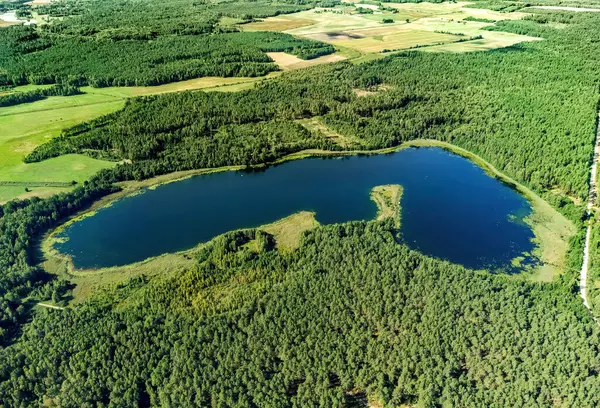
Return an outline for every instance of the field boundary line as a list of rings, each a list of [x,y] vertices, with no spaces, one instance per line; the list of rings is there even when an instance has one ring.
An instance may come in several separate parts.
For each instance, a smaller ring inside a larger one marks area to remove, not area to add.
[[[14,116],[49,111],[55,111],[72,108],[104,104],[118,102],[127,98],[116,98],[112,100],[97,102],[81,104],[66,106],[50,108],[31,110],[23,112],[11,113],[6,113],[0,114],[0,117],[9,116]]]

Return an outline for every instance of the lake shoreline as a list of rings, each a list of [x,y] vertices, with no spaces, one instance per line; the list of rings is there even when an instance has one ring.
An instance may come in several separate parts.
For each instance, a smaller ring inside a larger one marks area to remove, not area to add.
[[[106,196],[95,202],[89,207],[70,217],[40,238],[38,245],[41,263],[49,259],[63,263],[68,275],[74,276],[83,274],[98,273],[109,268],[87,269],[76,269],[69,255],[59,252],[53,245],[61,240],[57,237],[66,227],[87,217],[92,216],[100,209],[108,207],[117,201],[143,192],[147,189],[154,189],[160,186],[200,175],[248,169],[261,169],[295,160],[314,157],[341,157],[348,156],[389,154],[410,148],[428,147],[439,148],[467,159],[480,168],[489,176],[498,180],[524,197],[530,204],[532,212],[525,220],[535,236],[535,247],[533,255],[539,258],[544,266],[531,269],[524,268],[523,272],[535,280],[550,281],[559,273],[566,253],[568,238],[576,232],[574,226],[535,193],[502,173],[482,158],[466,150],[448,143],[434,140],[419,139],[389,148],[376,150],[333,151],[317,150],[306,150],[290,154],[273,162],[254,166],[227,166],[218,168],[193,170],[171,173],[139,182],[131,181],[116,183],[122,190]],[[549,240],[554,245],[546,245]],[[557,250],[557,242],[561,244]],[[155,257],[140,262],[145,262]]]

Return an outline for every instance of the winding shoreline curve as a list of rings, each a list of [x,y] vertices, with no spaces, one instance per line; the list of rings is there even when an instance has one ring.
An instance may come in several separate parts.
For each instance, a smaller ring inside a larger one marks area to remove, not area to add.
[[[441,141],[417,139],[391,148],[372,151],[332,151],[306,150],[291,154],[271,163],[252,167],[259,167],[282,163],[287,161],[319,156],[341,156],[357,154],[369,155],[390,153],[410,147],[435,147],[443,149],[463,157],[482,169],[487,174],[505,184],[526,198],[532,207],[533,213],[527,220],[535,235],[536,248],[535,252],[543,264],[533,272],[529,278],[537,281],[550,282],[563,265],[566,252],[566,239],[575,233],[575,227],[540,197],[524,186],[518,183],[499,171],[482,158],[464,149]],[[53,230],[40,237],[38,243],[40,250],[40,260],[49,259],[61,259],[66,262],[66,269],[68,274],[73,275],[92,273],[99,273],[99,270],[77,270],[66,256],[59,253],[52,245],[57,239],[57,234],[70,224],[79,220],[84,217],[93,215],[96,210],[127,196],[141,192],[145,188],[153,188],[160,185],[177,181],[197,175],[244,168],[247,166],[230,166],[228,167],[178,172],[156,177],[142,182],[131,182],[119,183],[123,190],[105,197],[95,203],[90,207],[70,217]],[[546,245],[549,241],[556,245]]]

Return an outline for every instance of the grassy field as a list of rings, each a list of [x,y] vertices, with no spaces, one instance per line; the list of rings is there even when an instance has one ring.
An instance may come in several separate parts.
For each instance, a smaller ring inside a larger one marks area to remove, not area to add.
[[[340,41],[334,41],[333,43],[348,47],[355,47],[363,52],[370,53],[411,48],[430,44],[445,43],[456,41],[456,37],[452,35],[422,30],[405,29],[403,30],[389,30],[381,28],[376,29],[360,30],[360,34],[366,37]]]
[[[493,11],[466,7],[469,3],[460,2],[456,3],[384,3],[385,7],[398,9],[398,14],[380,10],[375,6],[358,4],[357,7],[367,7],[377,10],[372,14],[358,14],[354,7],[347,6],[332,8],[321,8],[264,19],[263,21],[239,26],[244,30],[255,31],[280,31],[299,36],[327,42],[346,50],[352,49],[360,53],[349,58],[370,60],[369,55],[377,55],[383,51],[408,49],[418,47],[427,51],[465,52],[485,50],[509,46],[520,42],[538,40],[536,38],[507,33],[486,31],[481,29],[491,24],[464,20],[464,18],[473,17],[497,21],[522,18],[526,13],[501,13]],[[482,39],[456,43],[457,36],[447,33],[462,34],[464,38],[482,36]],[[393,23],[381,24],[384,18],[393,20]]]
[[[281,16],[272,17],[260,22],[254,22],[242,25],[243,30],[248,32],[257,31],[285,31],[306,26],[314,25],[315,21],[311,19],[294,18],[296,17],[289,18],[286,14]]]
[[[299,247],[301,237],[303,233],[320,225],[316,220],[314,212],[301,211],[283,219],[258,228],[274,236],[276,242],[277,248],[285,252],[289,252]]]
[[[487,35],[482,39],[478,39],[462,42],[457,42],[432,46],[423,48],[423,51],[430,52],[464,52],[485,51],[493,49],[507,47],[522,42],[539,40],[541,39],[524,36],[520,36],[513,34],[498,32],[493,32],[493,35]]]
[[[125,98],[160,94],[190,90],[213,90],[217,88],[240,84],[252,84],[263,79],[277,76],[277,73],[272,73],[264,77],[258,77],[254,78],[246,77],[231,77],[227,78],[217,77],[206,77],[154,86],[130,87],[119,87],[97,88],[87,87],[81,88],[83,92],[91,94],[111,96],[117,98]]]
[[[46,89],[52,87],[53,85],[48,84],[40,85],[32,84],[28,84],[26,85],[18,86],[11,88],[8,89],[4,91],[0,91],[0,95],[2,95],[19,92],[26,92],[41,89]]]
[[[83,94],[64,97],[58,96],[35,102],[0,108],[0,186],[0,203],[16,198],[24,198],[34,196],[45,197],[70,188],[45,186],[33,187],[26,191],[24,187],[2,185],[2,182],[68,182],[73,181],[82,182],[102,168],[114,166],[114,163],[93,159],[83,155],[68,155],[30,164],[23,163],[23,158],[36,147],[59,135],[61,130],[115,111],[123,107],[126,99],[131,97],[189,90],[198,90],[232,92],[252,88],[256,82],[265,78],[223,78],[207,77],[152,87],[140,87],[82,88]],[[33,85],[12,88],[9,92],[23,92],[41,87]],[[268,78],[276,76],[272,73]]]
[[[73,181],[81,183],[103,168],[112,167],[115,163],[98,160],[83,155],[71,154],[58,157],[38,163],[34,163],[30,164],[20,163],[11,167],[5,166],[0,167],[0,178],[4,181],[8,180],[14,182],[33,182],[43,184],[43,182],[62,182],[67,183]],[[0,201],[6,201],[16,196],[23,198],[35,196],[47,196],[58,192],[69,191],[72,187],[66,187],[38,186],[34,187],[28,186],[8,186],[0,185]],[[26,187],[29,191],[25,191]]]
[[[401,208],[400,203],[403,191],[402,185],[383,185],[381,186],[377,186],[372,189],[370,197],[376,204],[378,208],[377,220],[381,221],[392,218],[396,228],[400,228],[401,216]]]
[[[10,107],[0,108],[0,158],[0,182],[17,181],[40,182],[44,181],[67,182],[74,180],[80,182],[88,178],[100,169],[114,164],[79,155],[71,155],[55,158],[38,163],[28,164],[23,163],[22,159],[37,146],[60,134],[60,130],[122,108],[124,101],[96,95],[78,95],[66,97],[53,97],[37,102]],[[26,192],[24,188],[11,186],[0,186],[0,203],[18,197],[22,198],[34,195],[45,196],[68,189],[63,188],[43,187],[30,188],[31,192]]]
[[[448,19],[444,18],[443,20],[436,19],[436,20],[425,19],[417,21],[412,24],[416,27],[422,27],[423,30],[429,30],[433,29],[446,32],[461,33],[466,37],[474,37],[481,36],[484,38],[470,41],[431,46],[423,48],[423,51],[434,52],[461,52],[484,51],[491,49],[507,47],[521,42],[530,41],[537,41],[541,40],[540,38],[495,31],[490,31],[482,30],[482,28],[491,25],[487,23]],[[491,19],[494,16],[486,16]],[[464,9],[467,10],[476,10],[478,9]],[[488,10],[477,10],[479,11],[486,11]]]
[[[319,132],[332,141],[340,146],[344,148],[359,148],[363,146],[363,141],[358,138],[342,135],[330,129],[320,121],[319,117],[314,117],[307,119],[303,119],[296,121],[299,123],[309,131]]]

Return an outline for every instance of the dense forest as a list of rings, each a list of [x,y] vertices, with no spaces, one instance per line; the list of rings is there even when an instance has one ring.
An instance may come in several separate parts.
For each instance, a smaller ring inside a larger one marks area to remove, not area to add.
[[[358,222],[320,227],[304,234],[299,249],[286,254],[275,249],[273,236],[256,230],[230,232],[193,251],[194,265],[154,277],[141,276],[99,292],[81,304],[61,310],[32,309],[37,302],[50,299],[60,304],[69,296],[70,284],[49,275],[36,264],[37,238],[57,223],[118,188],[113,183],[186,169],[267,162],[307,148],[344,149],[318,131],[306,129],[298,120],[312,117],[356,143],[349,148],[373,149],[392,146],[417,138],[432,138],[465,147],[544,195],[553,206],[581,225],[582,209],[576,198],[585,198],[599,97],[600,15],[539,12],[528,20],[498,23],[500,30],[538,36],[545,40],[487,52],[460,54],[401,53],[360,65],[345,62],[293,72],[239,93],[188,92],[132,99],[118,112],[65,130],[61,136],[36,149],[26,160],[32,162],[74,152],[130,162],[101,172],[71,192],[50,197],[13,201],[0,207],[0,406],[240,406],[364,406],[368,400],[387,407],[403,405],[484,407],[531,406],[594,407],[600,405],[600,330],[577,296],[577,273],[581,263],[582,234],[572,237],[566,270],[551,284],[532,283],[523,279],[474,271],[415,253],[396,241],[392,222]],[[215,69],[231,69],[231,75],[260,75],[274,68],[263,52],[283,49],[306,59],[333,50],[327,45],[272,33],[237,33],[220,24],[222,16],[244,19],[308,8],[313,4],[170,2],[103,2],[78,0],[44,5],[55,22],[45,26],[0,28],[0,64],[6,85],[31,82],[55,82],[69,90],[87,82],[96,86],[169,82],[202,72],[202,61],[221,61]],[[496,1],[496,9],[513,10],[519,4]],[[599,232],[595,229],[593,259],[598,259]],[[83,50],[94,53],[87,60],[74,57]]]
[[[255,231],[231,233],[212,241],[197,256],[197,264],[193,268],[149,280],[141,277],[95,296],[86,304],[62,311],[40,311],[25,329],[20,342],[0,352],[0,398],[12,407],[53,398],[63,407],[99,406],[236,406],[240,407],[335,406],[370,399],[389,406],[417,403],[423,407],[448,406],[495,407],[518,406],[554,406],[593,407],[600,404],[599,330],[577,298],[559,285],[528,284],[523,281],[471,271],[448,263],[429,259],[396,243],[391,224],[356,223],[318,228],[304,236],[300,249],[287,256],[273,249],[272,237]],[[254,239],[258,245],[244,245]]]
[[[66,217],[87,206],[100,197],[116,190],[106,172],[102,172],[70,193],[59,194],[47,199],[35,198],[10,202],[0,207],[0,272],[0,333],[0,345],[5,344],[18,332],[20,326],[29,316],[32,301],[62,295],[69,285],[54,280],[37,265],[33,257],[36,237]]]
[[[202,167],[256,163],[242,155],[186,155],[185,151],[196,151],[198,144],[204,146],[227,129],[238,127],[237,133],[251,132],[254,123],[266,121],[289,121],[316,116],[334,131],[361,141],[360,148],[371,149],[390,147],[415,138],[430,138],[454,143],[480,155],[508,174],[541,192],[558,188],[562,193],[583,198],[587,196],[588,166],[597,113],[599,74],[597,68],[600,43],[588,40],[600,34],[594,17],[583,15],[571,20],[569,26],[559,30],[535,21],[505,22],[502,30],[542,36],[545,40],[482,53],[444,54],[408,52],[364,64],[341,63],[288,74],[275,81],[267,81],[254,90],[232,94],[185,93],[132,99],[122,111],[66,131],[62,136],[35,150],[26,160],[31,162],[66,153],[81,152],[134,160],[132,165],[119,168],[128,177],[140,178],[171,171]],[[563,21],[562,13],[543,13],[544,20]],[[359,98],[353,89],[381,90]],[[263,148],[250,145],[250,136],[246,148],[250,150]],[[316,146],[308,139],[300,147]],[[284,148],[279,151],[286,154],[290,149]]]
[[[159,3],[152,1],[57,1],[34,10],[50,20],[51,24],[15,26],[0,30],[0,86],[67,82],[77,85],[87,84],[98,87],[113,86],[153,85],[206,76],[260,76],[279,69],[264,52],[285,51],[304,59],[311,59],[334,52],[333,46],[320,42],[297,38],[281,33],[243,33],[233,26],[221,23],[222,18],[234,18],[242,21],[304,10],[312,6],[293,2],[229,2],[215,3],[203,1],[179,0]]]
[[[54,2],[35,9],[41,14],[48,15],[53,23],[43,29],[48,32],[71,36],[120,39],[151,39],[159,35],[183,35],[216,33],[233,28],[223,26],[220,22],[221,17],[229,17],[248,21],[253,19],[295,12],[311,8],[316,2],[299,0],[263,1],[239,1],[173,0],[158,3],[150,0],[132,1],[107,0],[102,2],[93,0],[71,0]]]
[[[204,35],[159,36],[151,41],[125,39],[118,41],[109,38],[97,39],[41,34],[33,26],[15,26],[0,31],[0,85],[16,85],[30,83],[41,84],[67,81],[77,85],[89,84],[96,87],[117,86],[153,85],[206,76],[260,76],[279,69],[264,52],[285,51],[304,59],[309,59],[334,52],[330,45],[279,33],[227,33]]]

